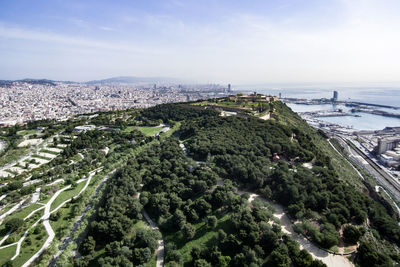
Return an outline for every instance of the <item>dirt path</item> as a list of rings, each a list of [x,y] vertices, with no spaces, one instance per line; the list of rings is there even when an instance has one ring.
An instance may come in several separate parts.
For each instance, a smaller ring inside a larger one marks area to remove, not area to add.
[[[158,248],[156,250],[157,258],[156,267],[163,267],[164,265],[164,251],[165,253],[164,241],[162,236],[161,234],[161,238],[157,240],[158,244]],[[144,209],[142,211],[143,215],[148,223],[152,229],[152,230],[156,230],[159,231],[159,229],[156,223],[152,220]],[[140,199],[141,189],[137,196],[138,199]],[[143,184],[141,184],[141,187],[143,187]]]

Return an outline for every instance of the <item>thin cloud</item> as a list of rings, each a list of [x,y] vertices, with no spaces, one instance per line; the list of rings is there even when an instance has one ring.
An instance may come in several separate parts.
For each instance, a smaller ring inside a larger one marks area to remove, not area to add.
[[[0,25],[0,37],[4,38],[19,39],[61,44],[62,45],[72,45],[80,47],[94,48],[101,49],[117,51],[121,52],[138,53],[161,53],[162,51],[158,49],[157,50],[151,49],[145,49],[141,47],[130,44],[113,43],[102,41],[90,39],[69,36],[67,35],[62,35],[53,33],[14,27],[5,27],[4,25]]]

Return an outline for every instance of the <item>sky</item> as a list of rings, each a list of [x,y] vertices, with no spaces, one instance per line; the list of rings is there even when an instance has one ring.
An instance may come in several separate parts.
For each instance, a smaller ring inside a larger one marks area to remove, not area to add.
[[[170,77],[200,82],[247,84],[331,83],[360,85],[369,84],[400,84],[400,1],[396,0],[253,0],[249,1],[223,0],[116,0],[112,1],[98,0],[0,0],[0,79],[44,78],[58,80],[83,81],[120,76],[155,77]]]

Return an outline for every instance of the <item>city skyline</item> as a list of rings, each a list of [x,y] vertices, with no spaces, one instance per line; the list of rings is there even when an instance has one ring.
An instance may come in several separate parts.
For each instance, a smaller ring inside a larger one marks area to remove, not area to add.
[[[253,1],[249,3],[238,1],[149,1],[118,1],[113,3],[106,1],[0,1],[0,51],[3,61],[0,67],[1,79],[43,78],[57,80],[86,81],[118,76],[157,77],[170,77],[197,82],[244,84],[269,83],[273,84],[320,83],[350,84],[354,85],[379,84],[399,85],[400,55],[397,48],[400,44],[400,39],[396,33],[400,25],[400,20],[397,16],[400,5],[397,1],[352,1],[340,0],[318,1]]]

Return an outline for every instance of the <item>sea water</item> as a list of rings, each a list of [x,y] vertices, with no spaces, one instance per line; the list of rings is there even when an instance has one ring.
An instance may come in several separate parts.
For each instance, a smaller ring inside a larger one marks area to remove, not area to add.
[[[337,88],[329,89],[307,88],[292,88],[268,89],[265,87],[260,86],[258,87],[244,87],[238,88],[239,90],[254,91],[264,94],[278,96],[280,92],[283,98],[319,99],[324,98],[329,99],[333,97],[333,90],[338,91],[339,95],[339,100],[344,101],[349,101],[400,107],[400,88]],[[361,117],[348,116],[332,117],[322,117],[318,119],[343,126],[350,127],[356,130],[380,130],[386,127],[400,127],[400,119],[365,113],[353,113]],[[351,108],[341,105],[334,105],[330,104],[316,105],[286,104],[296,112],[308,112],[324,110],[334,110],[341,109],[345,112],[349,112]],[[392,113],[400,114],[400,109],[383,108],[374,107],[374,109],[381,110]]]

